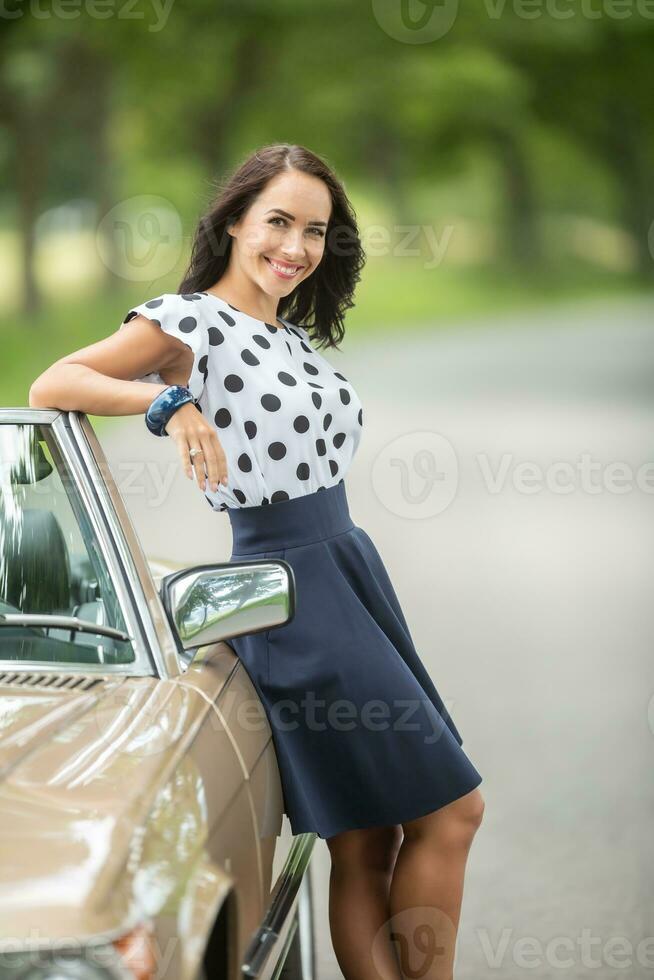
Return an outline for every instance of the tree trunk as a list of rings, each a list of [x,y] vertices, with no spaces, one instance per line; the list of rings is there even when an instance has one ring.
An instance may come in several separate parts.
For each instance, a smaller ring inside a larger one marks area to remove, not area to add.
[[[223,93],[202,111],[201,116],[194,116],[191,136],[194,148],[203,161],[209,173],[221,173],[227,165],[227,149],[223,136],[230,130],[231,119],[237,119],[242,106],[257,89],[265,77],[267,50],[265,39],[267,34],[264,25],[254,23],[251,29],[245,29],[237,44],[229,84]]]
[[[622,221],[634,240],[637,273],[644,279],[651,280],[654,274],[654,256],[651,251],[654,232],[650,232],[654,218],[654,192],[651,174],[651,166],[648,161],[645,146],[647,135],[641,119],[629,105],[621,101],[617,101],[608,107],[605,143],[605,161],[615,178],[619,191]]]
[[[21,280],[22,292],[21,307],[29,324],[43,306],[35,272],[35,259],[36,241],[35,228],[44,173],[44,159],[37,129],[29,118],[29,113],[23,113],[17,120],[17,124],[14,129],[17,168],[17,186],[18,220],[21,254]]]
[[[403,171],[403,149],[397,138],[381,120],[373,118],[370,132],[367,138],[364,151],[367,169],[379,185],[396,219],[403,224],[419,224],[415,219],[407,193],[407,184]]]
[[[88,137],[89,171],[92,176],[92,194],[97,207],[98,224],[116,202],[113,190],[111,154],[108,139],[108,130],[111,114],[111,93],[112,67],[108,60],[96,52],[82,48],[76,56],[77,63],[86,84],[93,93],[93,99],[89,99],[82,107],[85,131]],[[121,273],[124,269],[114,235],[105,234],[104,243],[103,274],[105,286],[109,289],[124,286],[124,277]]]
[[[493,142],[497,151],[503,178],[505,223],[504,228],[505,251],[513,263],[519,267],[534,269],[543,256],[537,222],[538,213],[536,198],[529,165],[522,148],[516,135],[506,130],[496,130],[493,134]]]

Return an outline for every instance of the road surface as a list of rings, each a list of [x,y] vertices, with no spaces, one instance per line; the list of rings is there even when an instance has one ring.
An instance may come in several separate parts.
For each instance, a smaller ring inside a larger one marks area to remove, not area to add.
[[[352,516],[373,538],[385,560],[420,653],[463,735],[464,747],[483,776],[486,815],[468,861],[455,973],[457,979],[654,977],[654,550],[652,513],[654,506],[654,302],[617,301],[578,305],[419,332],[407,325],[378,341],[347,336],[343,351],[324,354],[355,385],[364,405],[364,429],[359,451],[346,480]],[[193,562],[229,559],[231,536],[227,515],[212,513],[200,490],[181,474],[172,442],[151,437],[139,417],[117,423],[100,434],[146,549]],[[341,978],[331,947],[327,916],[328,850],[319,840],[315,858],[320,980]]]

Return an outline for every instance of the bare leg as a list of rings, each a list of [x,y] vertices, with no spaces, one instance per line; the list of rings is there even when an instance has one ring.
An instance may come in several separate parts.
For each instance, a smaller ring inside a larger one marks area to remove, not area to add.
[[[423,817],[401,824],[405,835],[396,860],[389,896],[391,937],[402,972],[402,978],[409,977],[421,980],[453,980],[453,965],[462,899],[465,867],[470,847],[483,815],[484,799],[477,788],[457,800]]]
[[[345,980],[401,980],[395,953],[389,939],[389,889],[395,861],[402,839],[402,828],[397,825],[348,831],[326,839],[332,862],[330,877],[329,910],[330,930],[334,951]]]

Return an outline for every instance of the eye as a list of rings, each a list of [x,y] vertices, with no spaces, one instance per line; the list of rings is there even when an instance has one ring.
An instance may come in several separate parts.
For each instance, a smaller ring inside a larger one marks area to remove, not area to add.
[[[281,216],[273,216],[267,223],[273,223],[277,221],[281,221],[284,227],[287,223],[286,219]],[[323,230],[316,226],[311,226],[309,230],[313,232],[317,232],[318,237],[323,238],[325,234]]]

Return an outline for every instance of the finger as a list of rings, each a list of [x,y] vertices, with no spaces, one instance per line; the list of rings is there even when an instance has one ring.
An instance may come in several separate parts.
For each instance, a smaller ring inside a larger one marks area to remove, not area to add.
[[[190,449],[195,448],[201,449],[200,440],[198,436],[193,436],[190,439],[187,451],[191,460],[191,465],[195,473],[198,484],[204,492],[206,489],[206,483],[204,457],[203,453],[197,453],[192,457],[190,457]]]
[[[204,476],[204,471],[203,456],[198,453],[191,457],[191,449],[196,448],[201,449],[200,440],[200,436],[193,431],[185,430],[175,433],[175,440],[179,449],[183,467],[188,477],[191,479],[195,476],[197,481],[201,486]]]
[[[205,469],[212,490],[217,491],[218,487],[221,483],[227,485],[227,462],[225,453],[221,444],[216,434],[212,430],[208,430],[201,434],[201,439]]]
[[[204,467],[210,488],[214,492],[217,490],[219,469],[217,456],[209,433],[204,433],[201,437],[201,445],[203,452],[202,459],[204,463]]]
[[[187,439],[182,437],[178,434],[171,436],[177,447],[183,469],[188,479],[193,479],[194,471],[189,453],[189,447]]]
[[[203,453],[197,455],[196,458],[200,463],[202,467],[202,476],[204,483],[203,489],[208,486],[210,489],[215,491],[215,478],[216,462],[212,454],[211,445],[205,433],[198,434],[198,444]]]
[[[216,433],[212,431],[210,434],[214,454],[217,461],[217,479],[226,486],[228,479],[228,475],[227,458],[222,445]]]

